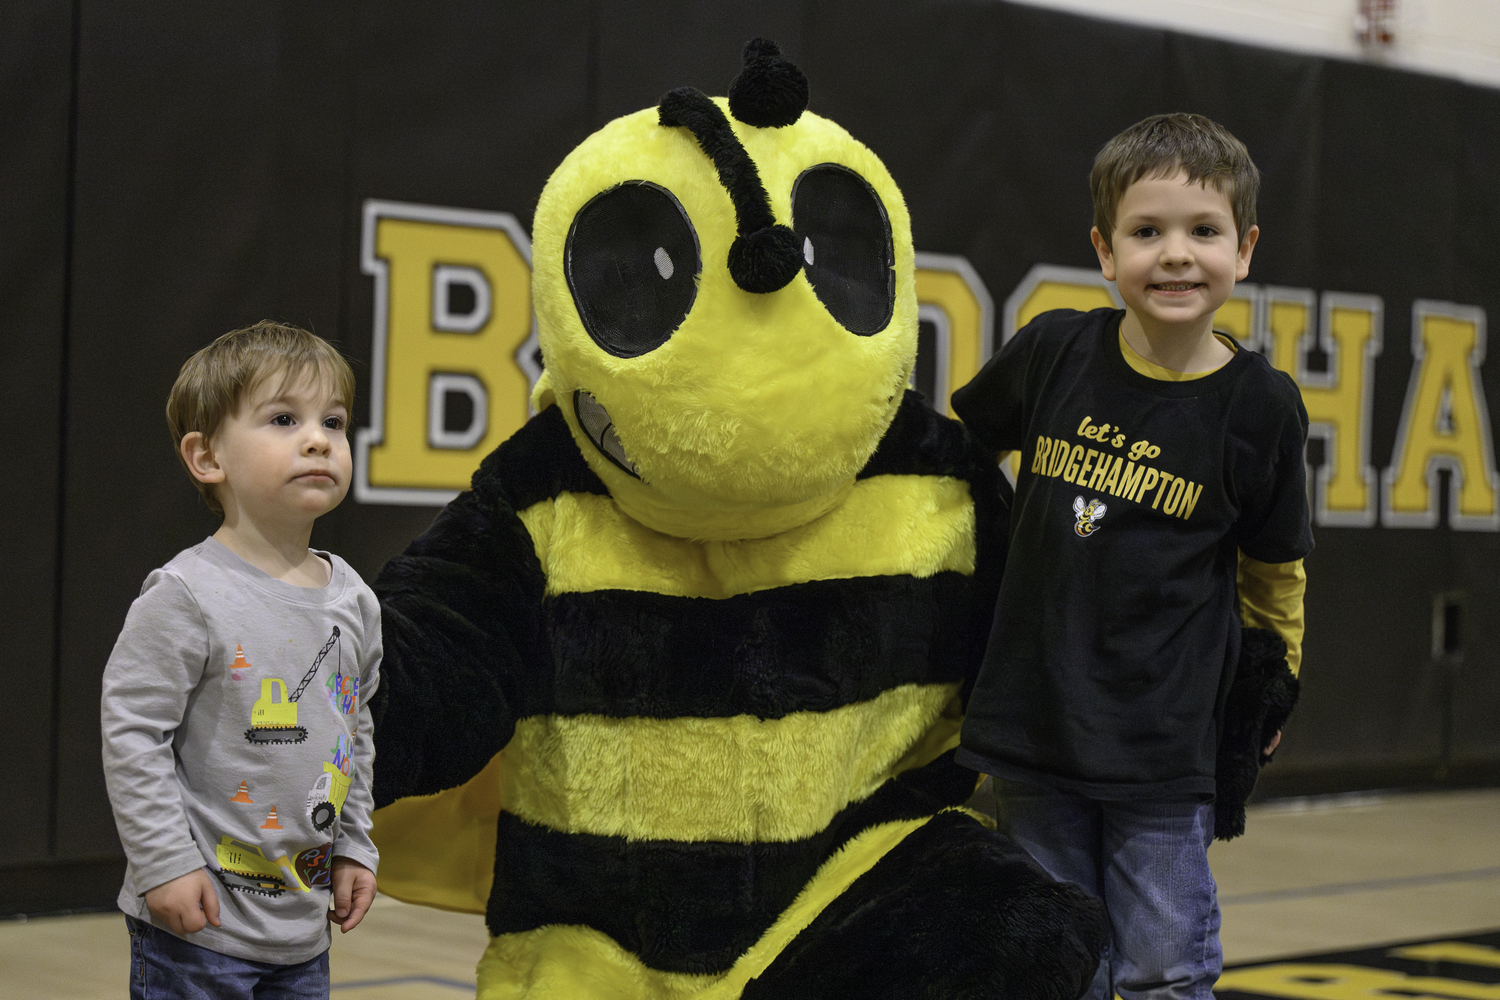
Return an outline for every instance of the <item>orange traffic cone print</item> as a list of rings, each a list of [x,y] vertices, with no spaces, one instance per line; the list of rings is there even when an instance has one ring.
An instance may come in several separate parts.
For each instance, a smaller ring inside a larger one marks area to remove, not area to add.
[[[236,656],[230,667],[230,675],[232,680],[238,681],[244,679],[243,672],[248,670],[253,669],[253,665],[246,659],[241,645],[237,644]]]
[[[249,797],[247,781],[243,780],[240,784],[238,792],[229,801],[238,803],[253,804],[253,799]]]
[[[278,820],[276,806],[272,805],[267,821],[259,828],[264,829],[273,829],[278,830],[283,828]]]

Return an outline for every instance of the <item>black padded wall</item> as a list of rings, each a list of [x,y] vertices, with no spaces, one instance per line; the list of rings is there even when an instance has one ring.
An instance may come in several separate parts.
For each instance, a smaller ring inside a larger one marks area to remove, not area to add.
[[[34,866],[52,857],[52,779],[56,749],[53,724],[58,531],[62,435],[60,386],[64,364],[69,220],[70,119],[73,71],[73,11],[67,2],[11,3],[0,6],[0,17],[10,29],[0,33],[0,119],[7,135],[0,149],[0,219],[0,428],[0,453],[9,472],[0,481],[0,497],[7,512],[0,538],[0,560],[5,565],[3,635],[0,639],[1,727],[6,735],[0,755],[0,800],[11,805],[0,838],[5,866]]]
[[[1036,264],[1094,269],[1086,175],[1096,148],[1124,126],[1159,110],[1193,110],[1218,119],[1246,141],[1264,173],[1254,283],[1380,297],[1384,346],[1372,372],[1371,463],[1389,466],[1412,370],[1412,302],[1423,298],[1500,312],[1500,278],[1484,249],[1500,221],[1500,92],[1435,78],[1076,17],[996,0],[780,0],[752,7],[725,2],[557,3],[168,4],[0,0],[0,177],[13,194],[0,207],[0,391],[9,522],[3,535],[5,635],[0,645],[0,793],[12,808],[0,830],[0,913],[110,904],[122,865],[98,762],[99,673],[145,573],[215,527],[172,455],[161,410],[180,362],[217,334],[268,316],[307,326],[340,343],[359,379],[356,423],[369,424],[375,285],[359,261],[367,199],[511,214],[525,231],[548,173],[588,132],[682,84],[723,94],[750,36],[774,36],[812,80],[812,110],[836,120],[882,156],[908,197],[918,250],[967,258],[999,308]],[[1500,659],[1496,653],[1499,532],[1452,529],[1444,518],[1432,528],[1318,526],[1310,572],[1304,698],[1261,794],[1500,780]],[[368,576],[426,526],[435,508],[358,502],[351,496],[313,535]],[[1455,652],[1433,656],[1434,605],[1454,604]],[[1500,400],[1500,367],[1483,364],[1483,395]]]

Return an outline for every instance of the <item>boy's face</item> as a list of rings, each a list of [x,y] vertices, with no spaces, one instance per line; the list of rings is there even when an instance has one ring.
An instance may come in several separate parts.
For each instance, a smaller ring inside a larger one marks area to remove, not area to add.
[[[314,371],[283,387],[280,372],[264,376],[245,390],[234,412],[225,418],[208,443],[212,458],[222,475],[213,488],[228,518],[231,512],[261,524],[294,526],[307,523],[338,505],[349,489],[352,465],[346,430],[348,415],[344,406],[334,398],[331,385]]]
[[[1164,177],[1145,177],[1128,186],[1119,202],[1111,248],[1096,228],[1092,234],[1105,279],[1115,281],[1121,297],[1147,331],[1174,334],[1205,334],[1211,330],[1212,316],[1228,298],[1236,281],[1246,278],[1259,227],[1250,227],[1243,241],[1237,239],[1233,210],[1227,194],[1204,184],[1189,181],[1185,169]]]

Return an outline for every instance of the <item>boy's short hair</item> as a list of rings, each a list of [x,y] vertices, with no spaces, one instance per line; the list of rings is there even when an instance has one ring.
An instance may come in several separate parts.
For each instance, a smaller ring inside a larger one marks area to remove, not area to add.
[[[1189,182],[1207,183],[1228,196],[1235,219],[1237,242],[1241,242],[1255,221],[1259,173],[1245,146],[1224,127],[1202,116],[1183,112],[1151,116],[1123,131],[1107,142],[1097,155],[1089,178],[1094,208],[1094,222],[1106,244],[1112,246],[1112,234],[1119,203],[1128,186],[1145,177],[1170,176],[1180,168],[1187,170]]]
[[[183,365],[169,395],[166,414],[178,459],[186,467],[180,444],[187,434],[196,431],[211,439],[223,420],[234,412],[246,390],[279,372],[283,387],[294,383],[311,371],[331,383],[336,401],[351,410],[354,394],[354,377],[349,365],[337,349],[318,336],[295,326],[264,320],[253,325],[224,334],[189,358]],[[206,506],[217,515],[224,513],[209,484],[200,481],[189,473]]]

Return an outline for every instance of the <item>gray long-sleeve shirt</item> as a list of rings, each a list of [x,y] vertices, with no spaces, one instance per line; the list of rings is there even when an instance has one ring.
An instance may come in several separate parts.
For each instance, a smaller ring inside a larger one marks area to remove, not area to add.
[[[145,891],[205,866],[215,875],[222,927],[209,926],[185,939],[225,954],[276,964],[300,964],[328,948],[329,867],[333,856],[345,856],[375,871],[379,855],[370,839],[372,734],[369,700],[377,684],[382,644],[378,601],[356,573],[339,557],[319,552],[334,567],[327,587],[303,588],[277,580],[245,562],[211,537],[151,573],[131,609],[104,672],[102,704],[103,760],[108,791],[129,866],[118,900],[125,913],[151,922]]]

